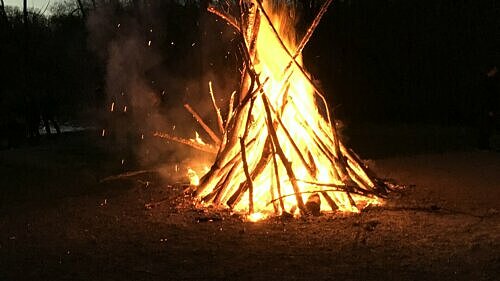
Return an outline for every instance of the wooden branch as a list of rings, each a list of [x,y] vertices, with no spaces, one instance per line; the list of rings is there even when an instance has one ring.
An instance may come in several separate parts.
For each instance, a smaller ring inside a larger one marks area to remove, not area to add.
[[[241,153],[244,171],[247,179],[247,184],[249,188],[249,214],[251,214],[254,212],[253,199],[253,183],[248,169],[248,165],[246,157],[245,145],[244,140],[243,138],[240,138]]]
[[[262,13],[265,17],[269,24],[276,38],[279,42],[283,49],[291,59],[296,66],[300,71],[305,79],[306,78],[316,94],[321,98],[325,106],[326,114],[333,134],[336,134],[336,130],[334,122],[332,122],[333,117],[331,117],[332,114],[329,109],[326,100],[325,96],[322,92],[311,79],[302,66],[298,63],[296,59],[290,52],[284,43],[275,27],[270,18],[270,17],[265,10],[261,1],[256,1],[258,4]]]
[[[259,10],[257,9],[255,13],[254,24],[252,30],[252,34],[249,43],[249,54],[251,58],[255,56],[256,47],[257,39],[258,34],[260,27],[261,16]]]
[[[265,145],[262,154],[259,161],[255,166],[254,170],[252,171],[251,176],[252,181],[255,180],[258,175],[260,175],[268,163],[270,154]],[[241,183],[239,187],[227,201],[228,206],[232,208],[238,204],[243,194],[249,187],[249,185],[247,185],[247,181],[245,181]]]
[[[342,185],[331,183],[323,183],[305,180],[297,179],[298,182],[300,182],[308,184],[317,186],[324,187],[336,188],[336,191],[348,192],[352,189],[351,193],[364,196],[371,196],[375,195],[375,193],[367,190],[361,190],[357,189],[357,186],[351,185]]]
[[[219,178],[221,174],[225,173],[241,159],[241,155],[238,153],[232,157],[229,161],[225,161],[229,156],[227,150],[217,157],[215,162],[212,166],[209,172],[203,176],[200,180],[200,184],[198,186],[196,190],[196,195],[201,195],[209,183],[215,182],[215,179]],[[247,143],[247,148],[252,148],[252,146],[255,142],[255,139],[253,139]]]
[[[209,6],[207,9],[208,12],[213,13],[213,14],[218,16],[224,20],[230,25],[234,28],[237,30],[235,31],[241,32],[241,30],[235,18],[228,14],[220,11],[216,9],[217,8],[213,6]]]
[[[323,196],[329,205],[333,212],[339,209],[338,205],[335,202],[328,194],[326,191],[321,191],[322,196]]]
[[[323,4],[319,11],[314,20],[308,29],[305,35],[296,49],[294,57],[296,58],[302,51],[306,44],[307,44],[318,25],[321,20],[323,16],[326,12],[333,0],[326,0]]]
[[[154,132],[153,136],[162,138],[167,140],[172,141],[189,146],[198,150],[213,154],[217,153],[217,149],[211,145],[207,144],[203,145],[198,143],[191,140],[178,137],[167,134],[168,133]]]
[[[135,176],[143,174],[152,172],[156,172],[156,170],[141,170],[139,171],[130,171],[122,173],[117,175],[109,176],[99,181],[99,183],[104,183],[110,181],[126,178]]]
[[[233,91],[233,92],[230,99],[228,113],[225,126],[225,132],[227,132],[228,128],[228,124],[229,124],[233,116],[233,113],[234,103],[236,91]]]
[[[235,172],[239,169],[237,169],[240,163],[236,163],[238,164],[232,166],[229,172],[225,178],[221,181],[219,181],[220,189],[220,191],[217,191],[217,193],[213,201],[215,204],[219,204],[221,202],[222,196],[223,195],[226,193],[227,193],[227,187],[231,182],[233,180]]]
[[[343,192],[343,190],[331,189],[327,189],[325,190],[319,190],[307,191],[299,192],[300,195],[305,194],[319,193],[324,192]],[[274,200],[278,200],[281,198],[292,197],[290,196],[294,196],[298,195],[294,192],[295,193],[289,194],[284,195],[279,198],[274,199]],[[273,204],[272,203],[274,202],[270,201],[265,205]],[[355,208],[355,205],[354,206]]]
[[[271,141],[270,140],[270,145],[272,153],[274,170],[276,179],[276,185],[279,198],[280,205],[282,212],[282,213],[286,212],[283,199],[282,196],[281,190],[279,173],[278,168],[276,157],[276,153],[273,142]],[[270,139],[270,136],[268,136],[268,139]]]
[[[309,173],[312,177],[316,177],[314,170],[311,165],[308,164],[306,160],[293,138],[279,116],[276,111],[270,103],[269,106],[273,113],[274,113],[277,120],[284,132],[295,151],[302,163],[307,169]]]
[[[220,145],[220,140],[216,134],[213,131],[203,120],[199,114],[188,104],[184,104],[184,106],[193,116],[196,120],[202,127],[217,145]]]
[[[218,125],[221,135],[225,134],[224,133],[224,127],[220,110],[216,103],[216,101],[214,95],[211,81],[209,81],[209,91],[214,109],[214,110],[216,113],[217,121]]]
[[[300,195],[300,190],[297,183],[294,172],[289,161],[280,146],[278,138],[275,130],[272,123],[272,117],[268,101],[266,95],[261,95],[266,113],[268,125],[268,129],[277,152],[284,166],[293,188],[296,195],[297,204],[300,210],[305,214],[309,213],[308,212]]]

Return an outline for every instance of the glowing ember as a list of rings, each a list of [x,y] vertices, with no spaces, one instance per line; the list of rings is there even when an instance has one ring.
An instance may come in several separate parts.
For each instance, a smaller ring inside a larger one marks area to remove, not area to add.
[[[264,213],[256,212],[258,213],[253,213],[247,216],[247,220],[252,222],[256,222],[262,220],[266,218],[266,215],[262,214]]]

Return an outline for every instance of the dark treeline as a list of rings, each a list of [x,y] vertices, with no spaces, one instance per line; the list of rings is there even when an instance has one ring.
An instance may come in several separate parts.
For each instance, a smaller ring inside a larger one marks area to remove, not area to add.
[[[154,112],[156,119],[174,120],[181,123],[189,117],[181,108],[186,99],[199,109],[203,115],[210,114],[201,105],[207,101],[207,81],[213,79],[216,91],[225,97],[238,87],[238,67],[237,46],[232,30],[215,17],[207,13],[204,8],[210,1],[162,1],[146,0],[124,1],[112,0],[100,1],[74,0],[52,7],[50,14],[7,7],[0,12],[0,102],[2,142],[6,140],[6,136],[22,138],[35,136],[33,126],[52,119],[63,121],[104,123],[112,101],[122,112],[125,105],[129,106],[128,113],[142,119]],[[485,107],[493,108],[498,99],[492,98],[491,82],[499,77],[487,77],[500,61],[500,6],[495,0],[473,1],[429,0],[424,1],[360,0],[337,0],[330,8],[305,51],[305,65],[321,83],[339,117],[356,122],[374,121],[393,122],[429,122],[442,124],[475,126]],[[299,0],[293,1],[303,19],[299,23],[301,31],[314,16],[322,1]],[[179,119],[181,110],[187,117]]]
[[[27,9],[28,4],[25,0],[25,7],[20,9],[16,7],[3,7],[0,25],[0,131],[0,146],[20,144],[26,137],[36,141],[40,134],[39,126],[45,126],[43,132],[50,133],[59,133],[61,121],[81,119],[97,106],[94,89],[99,85],[100,75],[99,64],[94,55],[88,50],[86,42],[87,34],[85,24],[79,14],[68,10],[64,6],[54,7],[54,14],[48,15],[44,11]]]

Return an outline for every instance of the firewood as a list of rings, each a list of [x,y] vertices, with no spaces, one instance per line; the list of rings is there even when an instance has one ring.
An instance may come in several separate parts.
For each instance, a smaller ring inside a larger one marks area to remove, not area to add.
[[[274,172],[276,181],[276,186],[279,198],[280,206],[283,213],[286,212],[282,196],[281,189],[279,173],[278,168],[275,149],[274,144],[271,140],[270,142],[270,146],[272,154]],[[268,139],[270,139],[270,136],[268,136]],[[273,197],[273,201],[275,200]]]
[[[303,202],[302,198],[300,194],[300,190],[297,184],[296,178],[290,163],[286,157],[279,144],[279,141],[274,128],[272,124],[272,118],[269,106],[266,95],[261,95],[262,99],[266,113],[267,117],[268,127],[269,132],[275,148],[285,168],[293,188],[296,195],[297,204],[299,208],[302,212],[307,214],[307,211]]]
[[[172,136],[166,133],[156,132],[152,135],[154,136],[179,143],[189,146],[198,150],[213,154],[217,153],[216,152],[216,148],[211,145],[207,144],[203,145],[198,143],[191,140],[186,139],[174,136]]]
[[[225,134],[224,133],[224,127],[220,110],[216,103],[212,86],[212,82],[210,80],[209,82],[209,92],[211,97],[212,103],[215,113],[216,113],[217,121],[221,135]]]
[[[247,179],[247,183],[249,190],[249,214],[251,214],[254,212],[253,207],[253,183],[248,170],[248,165],[246,157],[245,147],[245,143],[243,138],[240,138],[241,151],[243,166],[244,171]]]
[[[228,127],[228,125],[230,122],[232,118],[233,114],[233,110],[235,97],[236,91],[233,91],[231,95],[229,104],[228,115],[226,120],[226,124],[224,130],[225,131],[227,131]]]
[[[192,115],[196,120],[202,127],[217,145],[221,144],[220,143],[220,139],[218,137],[203,120],[199,114],[188,104],[184,104],[184,106]]]

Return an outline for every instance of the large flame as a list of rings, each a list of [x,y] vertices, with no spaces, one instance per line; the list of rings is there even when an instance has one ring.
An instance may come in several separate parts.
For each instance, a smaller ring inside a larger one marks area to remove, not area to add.
[[[289,71],[284,72],[291,60],[289,53],[294,54],[297,47],[293,25],[284,24],[290,15],[282,9],[275,9],[264,0],[263,5],[288,51],[284,49],[282,44],[265,17],[261,17],[256,44],[256,52],[252,61],[261,82],[266,81],[260,95],[266,95],[275,118],[274,122],[279,146],[283,151],[291,165],[300,191],[299,195],[304,203],[313,196],[320,196],[320,211],[330,211],[334,208],[326,202],[333,200],[340,211],[356,212],[367,204],[380,204],[381,200],[375,196],[370,197],[353,194],[349,195],[344,191],[334,190],[331,185],[344,186],[346,177],[350,177],[360,186],[369,190],[375,185],[341,143],[336,146],[340,148],[341,156],[334,148],[336,144],[329,122],[320,114],[315,96],[315,92],[308,79],[293,63]],[[253,215],[249,215],[249,220],[258,220],[270,214],[286,212],[298,214],[298,198],[287,172],[285,165],[276,156],[277,162],[270,156],[263,156],[270,145],[265,106],[262,98],[256,98],[252,106],[248,104],[240,110],[245,113],[237,117],[235,128],[240,139],[244,137],[246,159],[248,164],[248,171],[260,170],[253,180],[253,202],[250,202],[249,188],[232,208],[236,211],[247,212],[253,205]],[[243,161],[234,164],[234,168],[221,175],[210,175],[198,195],[202,198],[221,186],[227,186],[219,191],[217,203],[227,203],[247,179]],[[242,152],[242,147],[229,140],[227,131],[222,145],[227,145],[225,160],[218,163],[228,162]],[[347,174],[341,174],[332,161],[332,157],[347,157]],[[301,64],[303,56],[299,56],[295,59]],[[250,110],[250,118],[246,117]],[[319,141],[325,145],[318,145]],[[323,185],[317,183],[329,183]]]

